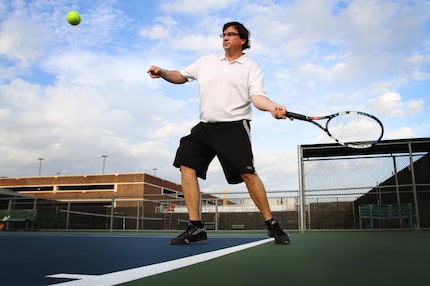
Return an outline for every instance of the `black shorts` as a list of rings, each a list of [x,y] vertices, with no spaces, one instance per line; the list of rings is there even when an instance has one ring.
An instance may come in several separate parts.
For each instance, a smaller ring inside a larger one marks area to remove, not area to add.
[[[198,178],[206,179],[207,170],[212,160],[217,156],[223,169],[227,182],[231,184],[235,184],[243,182],[241,174],[249,173],[254,174],[255,170],[253,162],[253,156],[250,138],[250,123],[247,119],[242,121],[211,123],[207,123],[201,122],[192,128],[190,134],[182,138],[173,164],[176,167],[185,166],[196,170]]]

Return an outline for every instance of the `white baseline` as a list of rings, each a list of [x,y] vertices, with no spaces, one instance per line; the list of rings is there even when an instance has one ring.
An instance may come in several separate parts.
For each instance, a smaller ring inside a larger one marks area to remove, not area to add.
[[[112,286],[151,276],[206,261],[249,248],[263,244],[273,240],[273,238],[269,238],[237,246],[236,246],[196,255],[174,260],[140,267],[101,275],[67,274],[57,274],[45,276],[51,278],[58,278],[77,279],[77,280],[50,285],[63,286]]]

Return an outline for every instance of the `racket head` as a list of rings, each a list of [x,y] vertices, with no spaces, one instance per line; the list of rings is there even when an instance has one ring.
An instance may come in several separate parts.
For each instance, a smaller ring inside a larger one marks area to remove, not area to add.
[[[368,148],[378,143],[382,138],[384,133],[384,129],[383,125],[379,119],[372,115],[361,111],[344,111],[331,115],[326,123],[325,129],[329,136],[333,138],[338,143],[347,147],[360,149],[364,148]]]

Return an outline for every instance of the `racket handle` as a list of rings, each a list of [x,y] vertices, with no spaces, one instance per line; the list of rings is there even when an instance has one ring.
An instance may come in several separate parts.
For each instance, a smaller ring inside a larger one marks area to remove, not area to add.
[[[286,117],[288,118],[292,118],[300,120],[308,121],[312,120],[312,118],[308,116],[300,114],[287,111],[286,113]]]

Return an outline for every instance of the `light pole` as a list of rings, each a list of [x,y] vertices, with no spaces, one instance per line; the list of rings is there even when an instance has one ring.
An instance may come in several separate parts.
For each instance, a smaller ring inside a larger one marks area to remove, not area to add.
[[[156,174],[157,168],[154,168],[152,169],[154,173],[154,176],[156,176]]]
[[[102,174],[106,173],[105,172],[105,164],[106,158],[109,156],[105,155],[100,156],[103,158]]]
[[[41,176],[42,166],[42,161],[45,159],[43,158],[38,158],[39,162],[39,170],[38,175]]]

